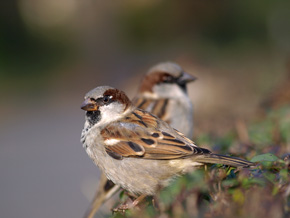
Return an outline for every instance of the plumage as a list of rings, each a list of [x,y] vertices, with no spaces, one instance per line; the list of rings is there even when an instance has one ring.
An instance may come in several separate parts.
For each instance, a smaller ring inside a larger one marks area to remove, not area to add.
[[[186,73],[179,65],[172,62],[163,62],[152,67],[147,73],[142,80],[137,94],[133,101],[133,103],[136,107],[152,113],[169,124],[174,128],[179,130],[185,134],[187,138],[192,138],[193,130],[193,107],[190,99],[187,93],[187,84],[195,80],[197,78]],[[144,137],[139,140],[139,145],[128,141],[110,140],[105,142],[109,149],[105,150],[110,157],[118,160],[122,160],[124,155],[130,156],[136,153],[142,156],[142,151],[142,145],[147,146],[146,158],[167,158],[181,156],[192,150],[190,146],[184,147],[178,151],[177,146],[174,151],[171,144],[175,143],[179,146],[182,146],[184,142],[165,132],[156,131],[151,133],[151,138]],[[101,172],[101,183],[96,193],[93,201],[85,217],[92,217],[97,210],[105,200],[110,198],[119,188],[119,185],[115,185],[108,179],[106,183],[107,190],[102,185],[106,179],[106,175]],[[123,119],[131,120],[132,123],[146,127],[150,122],[150,117],[142,116],[143,112],[135,111],[132,116],[127,116]],[[161,151],[161,146],[156,150],[149,147],[156,146],[156,139],[166,141],[162,146],[164,151],[171,151],[171,154],[164,154],[156,151]],[[107,131],[107,137],[118,138],[122,135],[120,131],[111,132]],[[121,150],[122,155],[115,151],[129,145],[131,148]],[[98,120],[96,116],[93,116],[88,120],[93,123]],[[112,148],[114,142],[119,142],[119,146]],[[184,139],[189,145],[191,141],[184,137]],[[170,163],[180,162],[176,159]],[[179,135],[184,136],[183,134],[177,131]],[[127,150],[127,154],[123,153]]]
[[[187,84],[197,79],[193,76],[185,72],[178,64],[171,62],[162,62],[152,67],[144,77],[141,82],[140,87],[136,96],[133,100],[133,104],[138,108],[145,110],[155,115],[177,129],[184,133],[187,137],[192,138],[193,130],[193,107],[190,99],[187,93]]]
[[[164,123],[160,122],[157,117],[147,112],[140,109],[135,109],[130,115],[125,118],[119,120],[115,123],[107,126],[101,131],[101,135],[105,141],[105,147],[107,152],[113,152],[123,157],[131,157],[149,159],[157,159],[161,160],[193,157],[191,156],[196,155],[195,160],[204,163],[219,163],[236,166],[236,167],[243,166],[248,166],[249,162],[236,158],[221,155],[213,154],[207,149],[197,147],[193,142],[188,140],[184,135],[177,131],[169,133],[165,131],[162,131],[162,127],[165,129],[170,127]],[[106,140],[109,139],[115,143],[106,144]],[[145,127],[140,121],[145,122]],[[157,137],[152,137],[152,135],[159,136]],[[128,127],[127,123],[131,123]]]
[[[85,126],[82,135],[82,140],[88,154],[93,160],[103,171],[110,180],[132,193],[137,194],[154,195],[159,188],[166,186],[173,178],[190,170],[197,166],[206,163],[218,163],[225,164],[237,167],[247,167],[252,165],[251,162],[237,158],[212,153],[207,149],[197,147],[191,140],[187,138],[181,133],[171,127],[164,121],[152,114],[143,110],[137,108],[127,100],[126,96],[122,91],[109,87],[98,87],[92,91],[86,97],[85,101],[89,99],[96,104],[95,108],[100,111],[100,117],[98,122],[92,125],[88,122],[90,115],[87,110]],[[109,99],[114,99],[109,103],[105,102],[107,90],[110,90],[111,95]],[[126,101],[119,99],[123,97]],[[119,96],[115,98],[111,96]]]

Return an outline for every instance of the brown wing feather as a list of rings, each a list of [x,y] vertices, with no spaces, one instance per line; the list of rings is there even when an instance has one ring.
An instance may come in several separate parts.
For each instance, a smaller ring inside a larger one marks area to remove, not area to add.
[[[123,157],[137,157],[149,159],[173,159],[180,158],[196,154],[211,153],[206,149],[198,148],[193,143],[182,134],[178,132],[167,132],[158,130],[161,125],[168,125],[161,121],[155,116],[137,108],[135,111],[123,119],[116,123],[108,126],[101,132],[106,144],[106,140],[112,140],[107,142],[106,149],[108,153],[113,152],[114,155],[120,155]]]
[[[195,144],[181,133],[179,131],[171,129],[165,122],[160,120],[155,116],[139,109],[136,110],[123,119],[113,124],[109,125],[101,131],[101,134],[104,139],[105,147],[106,151],[112,158],[119,159],[130,157],[161,160],[184,158],[188,157],[193,158],[196,162],[205,163],[217,163],[224,164],[236,167],[247,167],[253,165],[251,162],[237,158],[223,155],[213,154],[209,150],[195,146]]]
[[[143,97],[137,97],[135,98],[134,98],[132,102],[133,102],[134,105],[138,108],[148,111],[148,108],[151,107],[149,106],[153,104],[154,100],[152,99],[147,98]]]
[[[156,99],[145,97],[141,95],[133,99],[133,103],[136,107],[149,112],[155,115],[164,121],[168,123],[169,123],[168,116],[166,112],[166,109],[169,102],[169,99],[161,99],[159,98],[158,100]]]

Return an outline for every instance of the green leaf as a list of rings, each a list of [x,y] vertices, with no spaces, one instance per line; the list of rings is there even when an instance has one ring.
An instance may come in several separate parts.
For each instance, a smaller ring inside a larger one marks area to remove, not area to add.
[[[235,179],[229,179],[222,181],[223,188],[224,187],[232,187],[237,185],[240,183]]]
[[[127,195],[125,195],[125,192],[126,191],[122,190],[119,195],[120,200],[125,199],[123,198]]]
[[[253,185],[265,186],[266,183],[264,179],[260,178],[252,178],[250,179],[246,178],[242,180],[242,185],[244,188],[248,188],[252,186]]]
[[[272,161],[277,161],[279,158],[274,155],[270,153],[266,153],[268,154],[264,154],[258,155],[256,156],[251,159],[251,162],[256,162],[269,161],[274,162]]]
[[[278,195],[279,189],[279,187],[278,186],[274,186],[273,191],[272,189],[272,194],[274,197],[277,193]]]
[[[244,203],[245,199],[243,192],[239,189],[235,189],[233,192],[233,200],[239,204],[242,205]]]

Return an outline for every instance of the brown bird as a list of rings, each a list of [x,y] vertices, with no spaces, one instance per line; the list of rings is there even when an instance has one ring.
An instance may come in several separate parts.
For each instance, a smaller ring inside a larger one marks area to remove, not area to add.
[[[193,107],[190,99],[187,93],[187,84],[196,80],[196,77],[185,72],[178,64],[171,62],[162,62],[149,69],[149,70],[142,80],[137,94],[133,101],[134,105],[138,108],[140,108],[152,113],[168,123],[176,129],[178,129],[185,134],[188,138],[192,138],[193,130]],[[108,179],[104,173],[101,173],[98,189],[92,201],[90,206],[86,212],[84,217],[90,218],[94,216],[94,215],[101,205],[119,190],[120,186],[116,185]]]
[[[151,196],[156,194],[160,187],[164,187],[169,185],[170,181],[177,176],[192,170],[196,167],[208,163],[214,163],[223,164],[236,167],[248,167],[254,164],[250,162],[242,159],[212,153],[207,149],[201,148],[194,144],[191,140],[187,138],[180,132],[174,129],[161,119],[150,113],[135,107],[123,91],[107,86],[100,86],[87,93],[81,108],[86,111],[85,123],[81,137],[81,141],[89,156],[95,163],[106,175],[109,180],[125,189],[131,193],[140,196],[133,202],[132,207],[146,196]]]

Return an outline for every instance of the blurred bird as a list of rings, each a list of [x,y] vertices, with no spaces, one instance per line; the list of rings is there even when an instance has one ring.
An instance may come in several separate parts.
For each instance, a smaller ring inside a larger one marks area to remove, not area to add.
[[[137,107],[152,113],[168,123],[174,128],[184,133],[188,138],[192,138],[193,130],[193,107],[190,99],[187,93],[187,84],[196,80],[196,77],[185,72],[178,64],[171,62],[162,62],[149,69],[149,70],[142,80],[137,94],[133,101],[134,105]],[[120,186],[116,185],[107,178],[104,173],[101,173],[98,189],[89,208],[86,212],[84,217],[92,218],[101,205],[120,189]]]
[[[191,170],[196,167],[208,163],[213,163],[224,164],[236,167],[248,167],[253,165],[251,162],[237,158],[213,153],[207,149],[197,147],[191,140],[187,138],[180,132],[174,129],[165,122],[156,116],[141,109],[136,108],[123,91],[107,86],[100,86],[87,93],[81,108],[86,111],[86,116],[84,128],[81,137],[81,141],[88,154],[98,167],[106,174],[107,178],[131,193],[140,196],[130,205],[121,209],[127,209],[136,205],[146,196],[151,196],[156,194],[160,187],[166,187],[172,179]]]

